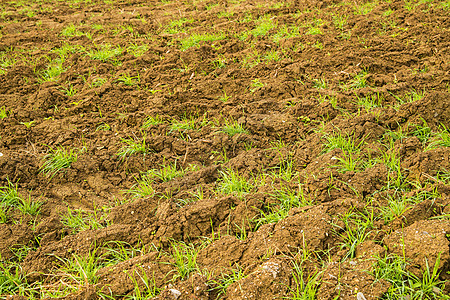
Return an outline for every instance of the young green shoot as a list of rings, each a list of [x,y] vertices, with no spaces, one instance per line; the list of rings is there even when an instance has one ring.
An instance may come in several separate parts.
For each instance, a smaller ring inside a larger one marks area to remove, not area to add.
[[[49,153],[45,155],[42,159],[43,163],[39,171],[51,179],[59,172],[65,169],[70,167],[72,163],[77,161],[78,156],[81,151],[77,149],[67,149],[61,146],[56,147],[58,148],[53,148],[49,147]]]

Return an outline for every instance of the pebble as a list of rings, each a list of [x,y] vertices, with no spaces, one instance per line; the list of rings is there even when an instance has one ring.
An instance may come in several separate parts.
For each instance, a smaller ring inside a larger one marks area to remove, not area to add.
[[[367,300],[362,292],[358,292],[357,295],[357,300]]]

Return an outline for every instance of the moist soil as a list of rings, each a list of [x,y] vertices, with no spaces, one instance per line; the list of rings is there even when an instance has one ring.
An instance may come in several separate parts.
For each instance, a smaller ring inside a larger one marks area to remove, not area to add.
[[[385,297],[392,283],[376,275],[377,259],[397,255],[408,261],[406,271],[421,278],[427,269],[437,269],[439,282],[449,280],[450,262],[449,244],[450,162],[447,128],[450,128],[450,22],[448,1],[377,2],[305,1],[91,1],[39,1],[2,3],[0,26],[0,106],[5,114],[0,121],[0,187],[16,187],[22,200],[42,203],[38,213],[23,213],[18,206],[3,206],[5,216],[0,225],[0,254],[5,272],[17,272],[20,281],[2,296],[16,294],[12,299],[139,299],[138,291],[162,299],[298,299],[300,269],[305,283],[310,282],[316,299],[356,299]],[[77,154],[77,160],[52,174],[45,174],[45,163],[60,148]],[[80,266],[86,257],[93,257],[95,276],[90,280]],[[354,141],[355,149],[329,145],[335,136]],[[362,222],[371,222],[354,244],[347,242],[360,233],[357,226]],[[433,290],[436,299],[450,293],[443,285]],[[354,155],[354,167],[345,167],[343,161]],[[140,143],[142,148],[132,152],[130,143]],[[107,57],[96,51],[107,49],[113,54]],[[54,65],[61,67],[54,77],[51,72]],[[407,203],[398,211],[393,203]],[[447,143],[438,141],[447,131]],[[207,41],[194,40],[208,35]],[[79,221],[68,222],[68,215]]]

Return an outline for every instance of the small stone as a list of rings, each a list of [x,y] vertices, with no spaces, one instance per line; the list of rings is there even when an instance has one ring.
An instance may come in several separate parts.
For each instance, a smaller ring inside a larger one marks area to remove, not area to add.
[[[357,295],[357,300],[367,300],[363,294],[362,292],[358,292]]]
[[[177,299],[181,296],[181,292],[175,289],[169,289],[169,291],[171,294],[173,298],[173,299]]]

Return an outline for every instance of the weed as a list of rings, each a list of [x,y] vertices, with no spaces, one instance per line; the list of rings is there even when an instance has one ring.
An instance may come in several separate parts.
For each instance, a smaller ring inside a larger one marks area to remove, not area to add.
[[[27,214],[33,216],[39,214],[40,210],[40,208],[43,204],[43,202],[39,201],[32,201],[31,197],[27,198],[29,199],[25,199],[21,198],[21,201],[19,205],[18,206],[18,210],[22,212],[23,214]]]
[[[229,286],[235,282],[237,282],[246,277],[243,269],[238,265],[236,267],[231,269],[229,273],[221,273],[219,278],[208,281],[208,285],[213,286],[209,291],[217,291],[217,299],[221,298],[221,296],[226,294],[226,291]]]
[[[387,291],[384,295],[384,299],[450,299],[450,297],[442,293],[445,282],[440,280],[438,271],[440,260],[440,255],[438,255],[435,265],[431,269],[428,263],[428,260],[425,260],[426,268],[420,278],[409,272],[408,269],[409,263],[403,258],[394,254],[390,254],[383,257],[378,257],[376,262],[372,268],[374,277],[378,280],[382,279],[390,283],[390,285]]]
[[[445,125],[441,124],[440,127],[440,132],[434,134],[432,139],[430,143],[427,147],[426,149],[432,149],[440,147],[450,147],[450,129],[448,129]]]
[[[109,124],[105,123],[101,123],[97,126],[95,131],[108,131],[112,128],[111,127]]]
[[[84,255],[71,254],[73,256],[69,259],[65,259],[56,257],[60,262],[58,265],[58,270],[62,274],[60,276],[64,277],[68,277],[69,281],[74,282],[78,285],[83,285],[96,284],[98,280],[96,273],[101,267],[99,260],[96,256],[96,249]]]
[[[171,255],[175,261],[173,264],[176,268],[176,274],[174,275],[172,280],[177,280],[178,278],[182,280],[188,277],[190,273],[198,270],[198,266],[196,261],[198,253],[201,248],[200,246],[197,250],[193,244],[187,244],[183,242],[177,242],[173,241],[171,244]]]
[[[0,108],[0,119],[2,119],[2,120],[6,118],[7,118],[8,114],[8,112],[5,106],[1,107]]]
[[[250,92],[253,93],[263,87],[264,87],[264,84],[259,80],[261,79],[254,79],[253,81],[252,79],[251,89],[250,87]]]
[[[135,138],[130,138],[126,139],[122,138],[121,141],[124,145],[124,146],[120,148],[117,154],[123,161],[127,156],[128,156],[139,153],[143,153],[145,157],[145,155],[150,151],[146,148],[146,134],[144,133],[142,137],[142,139],[138,139],[135,135]]]
[[[145,248],[140,248],[142,249],[132,247],[131,245],[125,242],[121,241],[112,241],[108,242],[102,247],[106,252],[101,256],[103,262],[104,260],[105,265],[115,265],[138,256],[145,254]]]
[[[257,230],[262,224],[276,223],[284,219],[288,216],[290,210],[295,207],[301,207],[306,206],[314,204],[313,203],[312,199],[305,194],[302,186],[299,183],[298,191],[294,191],[288,188],[276,189],[274,194],[269,195],[277,201],[277,204],[268,205],[265,210],[268,211],[260,210],[261,217],[254,220],[255,224],[254,230]]]
[[[101,47],[91,51],[86,54],[92,59],[99,60],[105,62],[109,61],[114,58],[122,54],[122,48],[118,47],[114,48],[110,45],[102,45]]]
[[[361,147],[364,143],[364,138],[359,141],[355,140],[349,133],[345,137],[338,128],[337,132],[336,130],[332,132],[334,133],[325,135],[326,143],[324,144],[324,148],[323,153],[327,153],[335,149],[339,149],[350,154],[357,153],[360,151]]]
[[[313,300],[317,298],[317,293],[321,283],[321,272],[315,271],[310,274],[306,277],[305,271],[301,263],[294,262],[293,265],[293,272],[292,272],[294,288],[289,288],[290,296],[286,299],[297,300]]]
[[[128,190],[125,192],[130,194],[135,198],[142,198],[155,195],[154,194],[154,190],[152,186],[154,179],[146,174],[142,174],[140,179],[136,179],[137,183],[131,187],[132,188]]]
[[[223,95],[219,97],[219,101],[224,102],[224,103],[228,101],[231,97],[232,96],[228,96],[225,91],[224,89],[223,94]]]
[[[0,262],[0,295],[4,296],[9,295],[14,295],[29,296],[26,298],[30,299],[34,293],[32,288],[27,282],[26,278],[23,274],[20,265],[11,263],[12,264],[7,264],[3,262]]]
[[[378,93],[374,94],[373,94],[362,97],[357,96],[357,105],[363,106],[366,110],[367,111],[369,111],[374,108],[382,107],[382,104],[384,100],[384,97]]]
[[[9,185],[0,187],[0,206],[17,207],[18,207],[23,200],[21,196],[19,195],[18,190],[18,186],[16,182],[15,186],[8,178],[7,180]]]
[[[106,78],[98,77],[96,78],[94,78],[91,83],[91,87],[100,87],[106,83],[107,81],[107,79]]]
[[[154,116],[156,117],[148,116],[141,127],[143,129],[147,129],[153,126],[155,126],[164,123],[163,118],[158,115]]]
[[[76,95],[78,91],[73,86],[69,84],[69,87],[63,89],[63,91],[68,97],[72,97]]]
[[[138,75],[133,77],[126,74],[121,74],[117,80],[117,82],[118,82],[122,83],[127,86],[132,86],[140,82],[140,77],[138,73]]]
[[[43,163],[39,171],[44,174],[51,179],[59,172],[65,169],[70,167],[72,163],[77,161],[78,156],[82,151],[75,149],[67,149],[59,145],[56,149],[49,147],[49,153],[42,158]]]
[[[336,234],[341,237],[343,241],[339,244],[341,249],[345,249],[348,251],[343,258],[344,261],[348,258],[354,258],[356,254],[356,249],[358,245],[364,242],[370,233],[370,229],[374,228],[373,221],[374,223],[374,218],[373,211],[366,215],[362,213],[350,211],[339,217],[344,224],[344,229],[338,225],[333,223],[336,229],[335,230]]]
[[[21,122],[19,123],[23,125],[28,129],[29,129],[34,126],[35,120],[27,122]]]
[[[313,83],[313,86],[318,89],[327,89],[328,87],[328,85],[326,81],[322,78],[323,79],[315,79]]]
[[[181,177],[185,175],[185,171],[181,169],[179,170],[177,169],[177,165],[176,161],[172,164],[163,162],[163,164],[160,169],[152,169],[146,172],[145,176],[149,177],[147,178],[157,179],[163,182],[166,182],[171,180],[177,177]]]
[[[104,216],[100,216],[96,208],[91,212],[80,209],[73,209],[68,208],[67,212],[61,215],[61,222],[63,225],[72,229],[76,232],[78,232],[91,229],[92,230],[103,228],[108,224]]]
[[[153,275],[150,279],[142,266],[139,267],[141,273],[136,269],[132,270],[133,274],[129,274],[127,270],[124,271],[132,281],[134,285],[134,295],[130,296],[127,296],[123,299],[135,300],[139,300],[152,299],[158,295],[160,291],[156,284],[154,276]],[[140,287],[143,283],[144,288],[142,291]]]
[[[348,16],[342,15],[334,15],[333,18],[333,23],[338,29],[343,30],[345,25],[347,24]]]
[[[131,43],[127,48],[127,52],[132,54],[133,56],[138,57],[142,56],[147,50],[148,52],[148,45],[144,44],[138,45],[139,44],[135,44]]]
[[[218,171],[221,177],[218,179],[217,186],[218,191],[224,194],[235,194],[239,196],[249,193],[254,188],[250,181],[239,175],[238,172],[231,169],[224,170]]]
[[[276,27],[276,23],[275,25],[272,18],[270,15],[266,15],[262,16],[256,21],[257,25],[251,32],[252,35],[256,37],[265,35],[272,29]]]
[[[180,48],[183,52],[184,51],[192,47],[198,47],[203,42],[210,42],[214,41],[223,40],[226,36],[222,33],[208,33],[200,34],[194,33],[187,38],[181,39],[180,42]]]
[[[221,131],[229,135],[229,136],[233,136],[237,134],[247,134],[250,133],[246,130],[245,129],[243,125],[238,123],[238,122],[233,120],[229,121],[230,120],[225,120],[225,124],[222,128]]]

